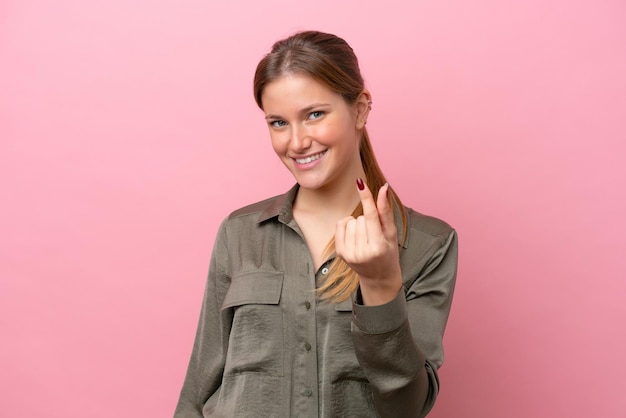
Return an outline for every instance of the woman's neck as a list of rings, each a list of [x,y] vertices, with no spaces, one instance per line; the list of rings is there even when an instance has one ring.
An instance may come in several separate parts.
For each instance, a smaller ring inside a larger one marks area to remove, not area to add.
[[[335,221],[351,214],[354,210],[360,201],[355,182],[357,177],[365,178],[362,168],[352,175],[346,175],[341,179],[321,188],[315,189],[311,189],[299,188],[294,205],[294,210],[303,213],[313,213],[325,218]]]

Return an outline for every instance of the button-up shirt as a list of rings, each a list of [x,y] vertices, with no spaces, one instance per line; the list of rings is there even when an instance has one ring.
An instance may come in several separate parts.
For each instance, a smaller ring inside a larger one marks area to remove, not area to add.
[[[404,287],[394,300],[381,306],[363,306],[358,292],[351,298],[339,304],[318,298],[315,290],[325,281],[333,255],[316,271],[302,232],[293,218],[292,205],[298,189],[297,184],[287,193],[243,208],[232,213],[220,226],[213,250],[201,313],[191,358],[175,414],[175,418],[224,417],[408,417],[424,416],[434,404],[439,388],[437,371],[443,360],[442,338],[451,303],[457,268],[457,243],[455,230],[442,221],[405,208],[408,222],[405,239],[400,244],[400,261]],[[400,217],[395,216],[400,236],[403,230]]]

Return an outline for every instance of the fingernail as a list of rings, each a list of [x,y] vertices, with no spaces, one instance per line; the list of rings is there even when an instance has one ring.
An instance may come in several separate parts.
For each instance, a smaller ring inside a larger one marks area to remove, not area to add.
[[[357,186],[360,191],[364,190],[364,186],[365,187],[362,179],[361,178],[357,178],[356,181]]]

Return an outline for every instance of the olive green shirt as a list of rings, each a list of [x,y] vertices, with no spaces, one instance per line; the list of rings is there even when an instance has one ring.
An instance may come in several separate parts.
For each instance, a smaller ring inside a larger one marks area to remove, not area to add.
[[[351,300],[336,304],[316,297],[315,289],[324,281],[332,256],[316,272],[303,236],[292,215],[292,206],[297,190],[297,184],[287,193],[235,211],[220,226],[212,254],[208,278],[192,355],[175,414],[175,418],[230,417],[422,417],[433,407],[439,388],[437,370],[443,362],[442,339],[451,304],[457,269],[457,241],[455,231],[444,222],[407,209],[408,231],[399,255],[404,287],[395,300],[380,306],[363,306],[358,291]],[[400,216],[395,216],[400,236],[402,231]]]

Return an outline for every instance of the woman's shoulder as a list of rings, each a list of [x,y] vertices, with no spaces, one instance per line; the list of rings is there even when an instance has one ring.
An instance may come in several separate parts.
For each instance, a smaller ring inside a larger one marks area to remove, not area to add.
[[[243,206],[233,211],[221,221],[218,233],[219,236],[223,236],[239,237],[244,236],[252,240],[252,235],[259,231],[257,226],[265,221],[277,216],[280,214],[282,203],[286,195],[278,195],[260,201]]]
[[[405,207],[408,223],[408,227],[410,230],[418,232],[443,239],[445,240],[455,229],[445,221],[439,218],[418,212],[409,207]]]
[[[237,209],[233,211],[228,215],[228,220],[257,214],[261,214],[268,211],[268,210],[277,206],[280,208],[280,206],[284,200],[284,194],[275,196],[253,203],[247,205]]]
[[[231,212],[227,218],[227,220],[232,220],[240,218],[253,217],[257,216],[259,221],[262,221],[278,215],[290,209],[290,206],[294,199],[296,194],[298,185],[296,184],[291,189],[284,193],[270,197],[266,199],[249,204]]]
[[[249,204],[233,211],[227,217],[226,221],[244,220],[248,219],[257,222],[262,222],[271,218],[273,218],[291,211],[291,204],[294,200],[297,189],[297,185],[296,185],[283,194],[276,195],[254,203]]]

